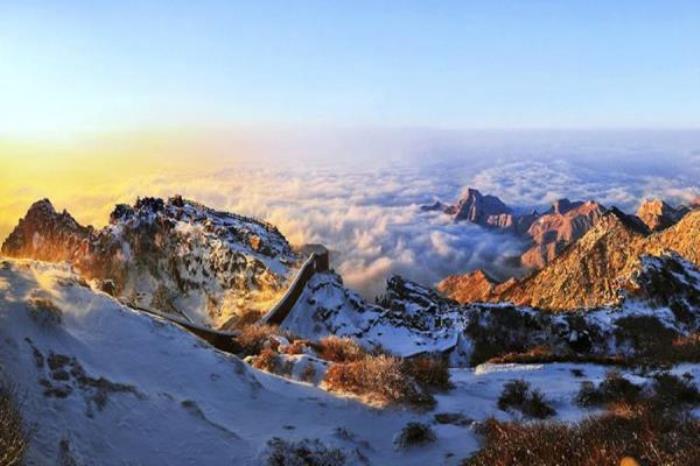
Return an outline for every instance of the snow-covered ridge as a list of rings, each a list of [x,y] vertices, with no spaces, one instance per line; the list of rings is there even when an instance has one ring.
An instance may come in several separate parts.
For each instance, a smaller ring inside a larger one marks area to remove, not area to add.
[[[625,296],[622,306],[556,314],[522,306],[514,306],[507,303],[462,305],[440,296],[434,291],[398,277],[389,280],[386,295],[379,301],[381,306],[365,303],[359,296],[343,287],[341,278],[331,273],[317,275],[309,284],[289,316],[283,323],[283,327],[303,337],[315,339],[332,334],[354,338],[368,348],[381,348],[397,355],[406,357],[422,353],[442,353],[448,355],[452,366],[468,366],[488,354],[490,346],[518,352],[536,346],[545,346],[555,353],[594,356],[631,355],[635,353],[634,323],[651,319],[674,334],[683,335],[700,329],[700,271],[692,264],[674,253],[661,256],[643,256],[633,278],[635,289],[619,289]]]
[[[514,378],[527,377],[536,388],[541,388],[556,408],[561,419],[576,420],[587,414],[572,402],[580,381],[571,374],[571,366],[584,370],[588,379],[601,380],[606,369],[594,366],[553,365],[546,367],[485,366],[476,371],[465,369],[452,371],[454,390],[436,395],[437,405],[433,411],[417,412],[400,409],[377,410],[348,399],[335,397],[308,384],[288,381],[250,368],[234,356],[219,352],[170,322],[129,308],[106,294],[92,290],[68,265],[16,260],[0,260],[0,379],[10,379],[22,395],[22,415],[34,428],[27,459],[27,466],[51,464],[95,464],[106,465],[141,464],[262,465],[276,438],[324,445],[341,453],[346,465],[455,465],[479,447],[473,424],[492,415],[504,420],[519,416],[496,409],[503,384]],[[430,425],[436,436],[436,442],[404,450],[395,446],[394,438],[409,421]],[[449,413],[460,422],[449,423],[437,417],[441,413]]]
[[[117,206],[110,216],[110,224],[100,231],[78,225],[67,212],[57,213],[48,200],[36,202],[3,245],[2,251],[4,255],[55,261],[70,261],[86,278],[94,280],[96,285],[135,306],[176,315],[218,329],[243,312],[254,311],[264,312],[279,298],[300,261],[282,234],[272,225],[250,218],[215,210],[177,196],[166,200],[151,198],[140,199],[132,206],[122,204]]]

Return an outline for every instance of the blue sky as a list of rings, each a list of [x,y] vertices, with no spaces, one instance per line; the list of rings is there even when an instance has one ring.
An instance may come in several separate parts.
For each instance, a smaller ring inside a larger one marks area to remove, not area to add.
[[[40,2],[3,0],[0,9],[0,136],[29,135],[45,132],[108,131],[170,126],[294,125],[468,128],[541,128],[700,127],[700,2],[694,1],[453,1],[200,1]]]

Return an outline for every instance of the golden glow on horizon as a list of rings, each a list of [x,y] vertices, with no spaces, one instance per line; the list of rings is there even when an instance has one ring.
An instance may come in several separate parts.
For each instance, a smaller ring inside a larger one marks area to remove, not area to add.
[[[115,202],[131,202],[139,195],[169,195],[173,193],[151,193],[148,181],[156,177],[196,176],[234,165],[245,147],[237,147],[227,140],[225,156],[222,145],[216,139],[182,131],[172,132],[161,131],[95,136],[74,142],[56,141],[0,140],[0,242],[4,239],[32,203],[39,199],[49,198],[57,209],[68,209],[81,223],[99,226],[105,224]]]

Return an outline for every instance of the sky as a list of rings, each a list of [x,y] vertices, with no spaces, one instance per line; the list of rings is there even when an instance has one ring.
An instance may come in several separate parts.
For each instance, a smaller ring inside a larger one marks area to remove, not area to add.
[[[453,202],[468,185],[498,196],[517,209],[544,209],[557,198],[594,199],[633,212],[646,197],[661,197],[675,204],[688,203],[700,194],[700,2],[694,1],[288,1],[67,1],[0,0],[0,240],[4,239],[34,200],[50,198],[58,209],[68,209],[82,224],[104,225],[114,204],[150,195],[166,197],[179,193],[211,206],[272,221],[293,243],[324,242],[346,283],[370,298],[382,292],[384,280],[396,272],[430,286],[446,275],[485,267],[504,269],[504,259],[523,246],[515,239],[492,235],[470,225],[453,225],[442,215],[421,213],[420,205],[438,200]]]
[[[1,1],[0,8],[0,136],[71,136],[76,133],[139,130],[144,128],[225,127],[229,125],[438,127],[443,128],[697,128],[700,124],[700,6],[697,1],[436,1],[180,1]]]

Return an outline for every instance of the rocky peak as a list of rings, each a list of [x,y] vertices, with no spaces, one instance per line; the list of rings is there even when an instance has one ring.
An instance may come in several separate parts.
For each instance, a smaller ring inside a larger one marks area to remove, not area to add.
[[[456,205],[449,208],[453,211],[454,220],[459,221],[466,220],[484,226],[498,226],[505,225],[505,217],[509,217],[512,212],[510,208],[503,203],[498,197],[490,195],[482,195],[477,189],[468,188]]]
[[[533,246],[521,255],[521,262],[525,267],[539,269],[543,267],[562,252],[566,248],[589,230],[600,218],[606,211],[605,207],[594,201],[572,202],[567,199],[562,199],[555,202],[549,211],[532,222],[527,234],[533,241]]]
[[[32,204],[24,218],[20,219],[19,223],[4,242],[1,249],[3,254],[12,257],[28,257],[48,261],[61,261],[70,260],[77,255],[81,246],[85,243],[92,233],[92,227],[82,227],[66,210],[58,214],[49,199],[43,199]]]
[[[85,278],[97,281],[97,286],[109,282],[113,294],[132,305],[162,312],[179,314],[198,322],[218,327],[240,314],[252,310],[264,311],[279,298],[298,263],[298,258],[284,237],[276,228],[262,221],[230,213],[221,212],[177,196],[167,200],[149,197],[139,198],[133,206],[122,204],[116,206],[106,227],[98,231],[80,225],[66,212],[56,213],[49,201],[43,200],[34,204],[2,246],[4,255],[54,261],[70,261]]]
[[[438,283],[436,287],[439,292],[448,297],[462,303],[489,301],[493,296],[498,282],[481,269],[478,269],[473,272],[461,275],[455,275],[449,276]]]
[[[657,231],[665,229],[674,224],[688,212],[686,207],[674,208],[661,199],[647,199],[642,202],[637,212],[637,215],[651,231]]]
[[[569,199],[563,198],[553,202],[551,210],[554,213],[562,215],[574,208],[579,207],[583,203],[579,201],[572,203]]]

